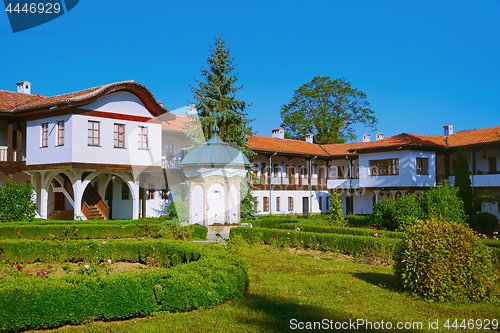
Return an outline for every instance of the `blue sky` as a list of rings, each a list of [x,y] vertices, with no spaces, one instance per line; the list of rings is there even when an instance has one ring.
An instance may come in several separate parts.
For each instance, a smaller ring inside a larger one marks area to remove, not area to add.
[[[356,88],[365,92],[378,120],[378,131],[388,136],[403,133],[443,135],[443,125],[453,123],[455,131],[500,125],[500,0],[460,1],[310,1],[182,1],[82,0],[73,10],[55,20],[23,32],[12,33],[6,13],[0,13],[0,89],[15,91],[15,82],[26,80],[32,82],[32,92],[51,96],[123,80],[133,80],[143,84],[170,110],[181,108],[193,100],[189,84],[195,84],[194,77],[201,78],[200,69],[206,62],[209,47],[221,33],[236,60],[239,83],[245,86],[236,96],[252,104],[247,110],[248,118],[254,118],[253,129],[261,135],[271,135],[271,129],[281,125],[280,107],[290,101],[293,91],[317,76],[344,77]],[[359,137],[369,130],[359,125],[356,133]]]

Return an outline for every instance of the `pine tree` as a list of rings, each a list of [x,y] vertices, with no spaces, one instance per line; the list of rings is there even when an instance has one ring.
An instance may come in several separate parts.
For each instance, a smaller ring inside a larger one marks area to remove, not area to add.
[[[467,216],[467,220],[470,222],[473,217],[473,196],[470,177],[469,176],[469,169],[467,160],[463,151],[460,147],[457,152],[457,158],[455,164],[455,186],[459,188],[459,196],[461,197],[464,204],[464,211]]]
[[[210,54],[207,60],[208,68],[202,67],[201,73],[205,80],[196,80],[198,87],[191,86],[192,93],[196,100],[195,105],[206,140],[210,139],[214,133],[214,129],[218,129],[217,134],[223,141],[232,145],[239,150],[249,159],[255,155],[248,145],[247,138],[253,134],[249,125],[251,120],[247,119],[244,111],[249,104],[235,97],[237,91],[241,90],[244,86],[235,86],[239,74],[231,74],[236,66],[233,62],[234,58],[230,56],[230,50],[225,46],[226,42],[220,35],[216,40],[214,46],[210,48]],[[254,205],[256,201],[251,194],[251,179],[252,175],[249,171],[246,180],[246,184],[242,184],[242,194],[245,198],[241,203],[241,219],[252,218],[254,214]]]

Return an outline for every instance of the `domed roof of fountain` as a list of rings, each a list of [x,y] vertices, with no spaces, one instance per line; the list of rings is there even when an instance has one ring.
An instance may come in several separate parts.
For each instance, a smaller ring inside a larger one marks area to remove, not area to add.
[[[184,158],[179,165],[182,168],[197,166],[221,167],[225,166],[232,167],[241,167],[250,166],[251,164],[244,154],[241,151],[222,141],[215,131],[212,138],[204,144],[191,150]]]

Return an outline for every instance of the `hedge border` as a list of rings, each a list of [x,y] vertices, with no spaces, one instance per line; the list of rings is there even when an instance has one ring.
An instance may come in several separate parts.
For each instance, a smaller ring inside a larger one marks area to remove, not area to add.
[[[350,235],[367,236],[374,236],[375,232],[380,237],[396,238],[401,239],[404,233],[398,232],[357,228],[341,227],[315,226],[306,224],[298,224],[284,223],[279,226],[279,229],[293,230],[298,227],[305,232],[325,233],[338,234]]]
[[[243,260],[229,254],[221,248],[210,244],[195,244],[176,241],[152,240],[148,241],[128,240],[113,240],[105,243],[111,247],[124,249],[123,254],[115,254],[125,260],[135,258],[137,261],[162,254],[158,259],[163,261],[165,267],[148,272],[115,274],[106,277],[79,275],[45,279],[39,276],[3,279],[0,284],[0,292],[2,296],[0,303],[0,331],[18,331],[32,329],[47,329],[69,324],[75,325],[94,320],[112,320],[146,316],[160,310],[178,311],[188,311],[198,308],[210,308],[231,299],[240,297],[248,288],[248,266]],[[54,260],[62,260],[75,250],[88,246],[97,247],[98,241],[75,241],[63,242],[25,241],[4,241],[0,243],[0,250],[4,252],[14,250],[3,258],[10,258],[17,253],[22,256],[17,260],[35,260],[42,251],[28,251],[36,243],[51,243],[50,250],[61,250]]]

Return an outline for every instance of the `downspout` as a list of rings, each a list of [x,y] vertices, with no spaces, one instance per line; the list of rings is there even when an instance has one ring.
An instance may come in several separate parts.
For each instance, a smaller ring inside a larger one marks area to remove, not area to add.
[[[269,160],[269,181],[269,215],[271,215],[272,207],[272,196],[271,198],[272,192],[272,188],[271,190],[272,182],[272,157],[277,155],[277,152],[276,152],[272,155],[270,155]]]
[[[312,160],[316,159],[317,157],[316,155],[315,157],[309,160],[309,190],[310,194],[309,201],[309,214],[313,213],[312,212],[312,187],[311,182],[312,184]]]

